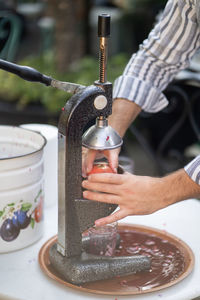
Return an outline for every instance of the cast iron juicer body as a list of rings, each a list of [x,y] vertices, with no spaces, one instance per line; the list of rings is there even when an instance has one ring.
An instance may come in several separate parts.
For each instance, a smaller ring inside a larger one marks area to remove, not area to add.
[[[88,122],[102,113],[109,114],[111,109],[111,104],[107,105],[103,110],[97,110],[94,105],[95,99],[100,96],[106,96],[101,88],[94,86],[89,86],[79,93],[75,94],[67,103],[61,115],[59,123],[59,143],[58,159],[59,169],[58,178],[59,185],[58,187],[59,193],[58,230],[58,242],[52,246],[49,253],[49,257],[52,265],[67,281],[77,285],[93,281],[111,278],[118,275],[134,273],[145,269],[149,269],[150,265],[149,258],[143,256],[121,257],[110,257],[94,255],[86,253],[83,249],[81,233],[93,225],[95,220],[110,214],[116,209],[116,205],[109,204],[90,201],[82,198],[82,190],[81,186],[82,176],[82,165],[81,161],[82,149],[82,135],[83,129]]]

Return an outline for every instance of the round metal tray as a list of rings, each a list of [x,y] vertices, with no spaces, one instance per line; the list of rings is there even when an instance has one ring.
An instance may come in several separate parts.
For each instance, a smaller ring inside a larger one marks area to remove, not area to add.
[[[182,273],[175,279],[171,281],[149,289],[139,290],[134,287],[125,285],[120,283],[126,282],[128,280],[134,280],[135,274],[113,278],[108,280],[104,280],[93,282],[88,283],[81,286],[74,285],[68,282],[59,274],[54,269],[49,260],[49,250],[52,246],[57,240],[57,236],[55,236],[50,239],[44,244],[40,250],[39,255],[39,263],[41,268],[49,277],[66,286],[76,289],[80,291],[98,294],[115,295],[134,295],[148,293],[156,291],[167,288],[174,285],[182,280],[190,274],[194,266],[194,255],[192,251],[188,245],[181,240],[175,236],[164,231],[144,226],[138,225],[124,224],[119,225],[120,231],[124,231],[131,230],[149,234],[154,235],[162,239],[166,240],[170,243],[176,246],[181,253],[184,258],[184,269]],[[142,275],[142,273],[137,273],[137,277]]]

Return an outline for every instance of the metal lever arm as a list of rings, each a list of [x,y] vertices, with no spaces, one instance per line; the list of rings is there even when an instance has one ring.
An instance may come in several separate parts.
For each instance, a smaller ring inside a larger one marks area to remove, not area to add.
[[[41,73],[35,69],[27,66],[23,66],[19,65],[0,59],[0,69],[13,73],[25,80],[34,82],[38,82],[44,84],[48,86],[52,86],[53,87],[73,94],[84,88],[85,88],[85,86],[73,83],[59,81]]]

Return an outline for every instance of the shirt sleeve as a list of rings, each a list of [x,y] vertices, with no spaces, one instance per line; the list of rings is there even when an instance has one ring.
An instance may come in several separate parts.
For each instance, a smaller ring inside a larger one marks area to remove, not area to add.
[[[148,39],[144,41],[137,53],[132,56],[122,75],[115,80],[113,94],[114,98],[122,98],[127,99],[136,103],[144,110],[148,112],[156,112],[164,108],[169,103],[162,92],[178,72],[179,71],[187,67],[191,58],[200,46],[200,41],[199,37],[200,33],[197,21],[196,12],[194,1],[186,0],[169,0],[162,15],[161,19],[149,35]]]
[[[192,180],[196,182],[198,184],[200,184],[200,155],[199,155],[187,165],[184,168],[186,172]]]

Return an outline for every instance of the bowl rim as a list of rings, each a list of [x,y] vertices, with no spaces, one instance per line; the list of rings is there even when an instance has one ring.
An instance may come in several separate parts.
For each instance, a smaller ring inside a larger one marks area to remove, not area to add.
[[[47,144],[47,140],[44,135],[37,131],[25,128],[18,126],[13,126],[1,125],[0,128],[7,128],[11,129],[11,128],[15,129],[16,128],[21,131],[32,132],[33,134],[41,136],[43,138],[43,142],[39,149],[34,150],[28,153],[22,154],[23,155],[18,155],[10,157],[5,157],[1,158],[0,156],[0,162],[3,161],[15,159],[19,159],[25,157],[35,154],[43,150],[46,144]]]

